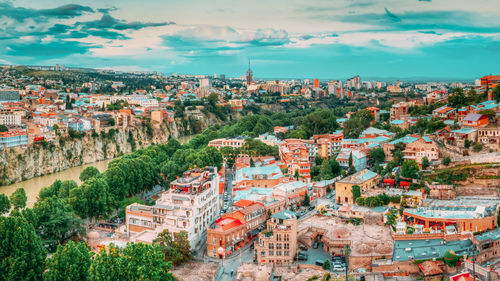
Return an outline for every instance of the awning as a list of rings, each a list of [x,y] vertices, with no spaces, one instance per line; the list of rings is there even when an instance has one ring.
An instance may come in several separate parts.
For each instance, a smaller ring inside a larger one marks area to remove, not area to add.
[[[393,185],[395,181],[393,180],[395,179],[384,179],[383,182],[385,184],[389,184]]]

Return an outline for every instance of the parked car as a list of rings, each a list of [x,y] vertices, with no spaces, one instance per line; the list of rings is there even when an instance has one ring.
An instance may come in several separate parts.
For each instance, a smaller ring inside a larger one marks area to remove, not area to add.
[[[308,257],[307,256],[299,255],[298,256],[298,260],[303,261],[307,261]]]
[[[313,245],[313,248],[316,249],[319,247],[319,242],[316,241]]]
[[[333,271],[342,272],[340,271],[345,271],[346,268],[341,266],[335,265],[333,267]]]
[[[310,211],[315,209],[315,206],[309,206],[308,210]]]
[[[323,266],[324,262],[323,260],[317,260],[316,259],[315,264],[319,266]]]

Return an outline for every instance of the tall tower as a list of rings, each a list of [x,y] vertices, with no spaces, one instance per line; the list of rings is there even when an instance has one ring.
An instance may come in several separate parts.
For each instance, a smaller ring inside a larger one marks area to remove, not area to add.
[[[253,79],[253,73],[250,67],[250,61],[249,59],[248,65],[248,69],[246,75],[246,79],[247,85],[248,87],[251,83]]]

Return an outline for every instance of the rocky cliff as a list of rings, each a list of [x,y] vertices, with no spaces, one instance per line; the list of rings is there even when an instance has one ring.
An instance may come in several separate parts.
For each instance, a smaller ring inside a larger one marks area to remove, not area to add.
[[[168,141],[170,137],[179,138],[191,134],[191,129],[182,119],[172,123],[150,126],[139,125],[113,134],[94,134],[88,133],[80,138],[69,138],[54,144],[48,143],[36,144],[25,149],[17,148],[1,150],[0,155],[0,185],[10,184],[35,177],[57,172],[73,167],[102,160],[114,158],[126,153],[154,144],[164,143]],[[221,122],[211,117],[202,120],[198,126],[204,129],[213,124]]]

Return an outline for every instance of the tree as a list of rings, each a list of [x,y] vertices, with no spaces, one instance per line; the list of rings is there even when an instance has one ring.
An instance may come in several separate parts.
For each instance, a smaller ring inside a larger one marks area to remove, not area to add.
[[[188,261],[193,258],[192,257],[189,240],[188,239],[188,235],[186,231],[181,231],[172,237],[171,233],[167,229],[158,235],[158,236],[153,242],[153,244],[158,246],[163,253],[166,261],[170,261],[176,266]]]
[[[121,257],[120,268],[122,272],[121,273],[126,280],[149,281],[173,281],[175,279],[170,271],[171,267],[171,263],[164,260],[164,256],[158,245],[151,245],[140,243],[129,243],[123,250]]]
[[[330,261],[327,259],[326,259],[323,264],[322,268],[326,270],[330,270],[331,264],[330,266]]]
[[[426,155],[422,160],[422,169],[427,169],[430,165],[430,163]]]
[[[347,138],[358,138],[362,131],[370,126],[371,122],[374,118],[369,110],[361,110],[351,115],[350,119],[344,123],[344,136]]]
[[[11,205],[10,204],[9,198],[4,194],[0,194],[0,215],[7,213],[10,209]]]
[[[99,218],[104,217],[109,214],[112,203],[111,199],[109,196],[109,188],[106,182],[101,177],[94,177],[84,182],[80,187],[72,189],[70,192],[69,202],[77,214],[82,218]]]
[[[80,174],[79,178],[81,182],[83,182],[100,174],[99,170],[93,166],[88,166],[90,167],[86,167]]]
[[[10,197],[10,201],[14,209],[21,209],[26,207],[27,197],[24,188],[19,188],[15,190]]]
[[[300,174],[299,175],[299,171],[297,168],[294,173],[294,176],[296,180],[299,180]]]
[[[120,262],[121,261],[120,254],[120,250],[114,245],[112,244],[108,247],[104,247],[98,252],[93,260],[92,260],[89,271],[89,276],[88,280],[93,281],[126,281],[122,274]]]
[[[449,156],[446,157],[442,160],[444,161],[442,161],[445,166],[448,166],[450,164],[451,160]]]
[[[301,206],[309,206],[310,204],[310,198],[307,192],[306,192],[303,199],[301,204],[303,205]]]
[[[171,267],[170,263],[164,260],[164,256],[158,245],[150,245],[142,243],[129,243],[121,252],[116,246],[111,245],[106,249],[101,249],[91,264],[89,272],[89,281],[126,281],[130,280],[143,281],[149,280],[154,281],[173,281],[175,279],[170,271]]]
[[[28,280],[41,280],[42,274],[47,253],[43,246],[40,238],[36,233],[32,225],[22,216],[16,210],[8,217],[0,217],[0,281]]]
[[[415,160],[405,160],[402,165],[401,170],[401,176],[405,178],[407,178],[416,179],[418,175],[419,169],[419,167]]]
[[[372,167],[373,166],[377,164],[382,164],[385,160],[385,154],[383,149],[381,148],[375,148],[369,151],[369,163]]]
[[[45,247],[51,251],[55,251],[58,244],[63,244],[73,237],[83,234],[85,230],[83,226],[83,221],[78,217],[70,206],[58,197],[50,197],[44,200],[38,201],[34,206],[33,210],[37,217],[37,223],[34,225],[35,229],[42,239]]]
[[[352,188],[351,193],[352,191],[353,197],[353,201],[356,202],[356,199],[360,197],[361,195],[361,193],[360,186],[356,185],[353,185]]]
[[[498,100],[496,101],[500,100],[500,84],[498,84],[494,87],[496,88],[493,88],[492,93],[493,99]]]
[[[478,152],[480,152],[483,148],[483,144],[478,142],[477,142],[475,143],[474,143],[473,147],[473,151]]]
[[[43,275],[43,281],[65,281],[80,280],[84,281],[88,280],[91,261],[91,255],[88,248],[86,247],[84,243],[75,243],[74,241],[70,241],[65,245],[59,245],[54,255],[46,261],[47,269]]]
[[[0,124],[0,132],[8,132],[8,127],[6,125],[2,124]]]

